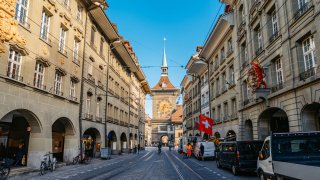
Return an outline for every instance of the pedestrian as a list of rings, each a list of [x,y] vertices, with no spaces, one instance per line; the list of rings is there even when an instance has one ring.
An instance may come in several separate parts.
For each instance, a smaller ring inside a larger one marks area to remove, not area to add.
[[[18,145],[18,149],[16,155],[16,159],[15,166],[19,166],[22,165],[22,160],[25,153],[25,147],[23,142],[22,142]]]
[[[204,146],[201,142],[200,147],[200,152],[202,159],[203,162],[204,160]]]
[[[192,147],[190,143],[188,143],[186,147],[187,151],[187,157],[191,157],[192,149]]]
[[[140,151],[140,144],[139,143],[137,149],[138,151],[138,155]]]
[[[134,154],[135,154],[137,150],[137,146],[135,144],[134,146]]]

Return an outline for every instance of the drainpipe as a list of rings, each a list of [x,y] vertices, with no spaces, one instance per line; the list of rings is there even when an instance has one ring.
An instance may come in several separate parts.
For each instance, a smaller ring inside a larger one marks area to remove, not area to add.
[[[82,142],[82,119],[81,117],[83,105],[84,93],[83,94],[84,86],[84,64],[85,60],[86,42],[87,28],[87,24],[88,14],[90,10],[88,9],[86,13],[85,25],[84,40],[83,54],[83,58],[81,74],[81,84],[80,97],[79,114],[79,129],[80,147],[80,154],[82,155],[83,152],[82,151],[83,147]]]

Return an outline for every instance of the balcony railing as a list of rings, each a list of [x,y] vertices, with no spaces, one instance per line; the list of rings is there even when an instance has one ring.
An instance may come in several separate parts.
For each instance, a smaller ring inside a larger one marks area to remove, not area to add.
[[[241,67],[244,68],[248,66],[248,64],[249,66],[248,61],[244,61]]]
[[[270,36],[269,41],[269,43],[271,43],[279,36],[279,32],[277,31],[276,31]]]
[[[69,99],[72,101],[77,101],[77,97],[71,96],[69,96]]]
[[[237,113],[232,113],[230,117],[231,119],[235,119],[238,118]]]
[[[93,120],[93,115],[91,114],[85,113],[85,117],[84,118],[88,120]]]
[[[34,82],[34,86],[39,89],[44,90],[46,90],[46,86],[42,84],[37,84],[39,83]]]
[[[258,56],[262,53],[263,49],[264,48],[260,47],[255,51],[255,55]]]
[[[303,6],[299,9],[297,11],[294,15],[294,19],[296,20],[298,19],[306,12],[312,7],[312,1],[308,2],[305,2]]]
[[[96,116],[96,121],[98,122],[102,122],[102,117],[100,117]]]
[[[54,89],[54,94],[58,96],[63,96],[64,93],[63,92],[56,89],[55,91]]]
[[[102,90],[104,87],[104,86],[101,81],[98,81],[98,88],[99,86]]]
[[[228,50],[227,53],[227,57],[228,57],[233,53],[233,49],[232,48]]]
[[[281,81],[281,83],[273,85],[271,88],[271,91],[272,93],[277,91],[281,89],[283,89],[283,84]]]
[[[250,99],[245,99],[243,102],[243,106],[245,106],[249,104],[250,103]]]
[[[7,77],[13,79],[17,81],[23,82],[23,77],[13,73],[7,72]]]
[[[95,78],[90,74],[89,73],[87,77],[88,79],[88,80],[95,84]]]
[[[209,106],[209,102],[208,101],[202,104],[201,105],[202,108],[205,108]]]
[[[313,76],[315,76],[315,71],[316,73],[315,69],[317,68],[311,68],[303,72],[301,72],[299,76],[300,76],[300,80],[304,81],[309,78]]]

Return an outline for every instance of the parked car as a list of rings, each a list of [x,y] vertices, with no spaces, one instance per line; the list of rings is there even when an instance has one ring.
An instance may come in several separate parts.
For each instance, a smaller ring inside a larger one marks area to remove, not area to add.
[[[257,171],[259,178],[263,180],[267,179],[299,179],[318,180],[320,176],[320,132],[305,132],[283,133],[274,133],[266,138],[263,145],[259,155],[257,166]]]
[[[213,142],[203,141],[199,141],[201,142],[197,142],[195,147],[194,148],[194,156],[199,159],[200,158],[202,158],[202,156],[200,152],[200,144],[202,143],[204,147],[204,151],[203,158],[210,158],[214,159],[215,157],[215,146]]]
[[[236,141],[232,142],[221,142],[216,152],[216,163],[218,168],[220,168],[224,167],[232,169],[232,173],[237,176],[239,172],[252,172],[256,171],[257,165],[257,159],[259,154],[259,150],[261,149],[263,142],[264,141]]]

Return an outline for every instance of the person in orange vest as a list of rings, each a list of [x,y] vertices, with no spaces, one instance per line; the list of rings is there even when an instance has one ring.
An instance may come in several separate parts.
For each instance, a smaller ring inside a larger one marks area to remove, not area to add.
[[[186,147],[187,151],[187,157],[191,157],[192,149],[192,147],[190,143],[188,143]]]

